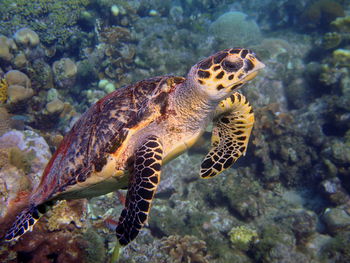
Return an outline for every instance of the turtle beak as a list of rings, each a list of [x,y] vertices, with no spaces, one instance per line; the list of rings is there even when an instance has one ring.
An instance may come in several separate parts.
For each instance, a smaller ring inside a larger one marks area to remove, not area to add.
[[[254,72],[255,71],[257,71],[262,69],[265,68],[265,64],[260,61],[261,60],[256,59],[255,62]]]
[[[249,81],[253,79],[257,76],[259,70],[263,69],[265,66],[265,64],[263,63],[255,57],[255,59],[254,60],[250,60],[254,66],[253,68],[244,79],[245,81]]]

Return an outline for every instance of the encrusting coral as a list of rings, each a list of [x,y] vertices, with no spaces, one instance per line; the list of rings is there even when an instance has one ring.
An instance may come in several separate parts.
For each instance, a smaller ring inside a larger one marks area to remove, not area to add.
[[[249,45],[257,43],[260,39],[261,35],[260,30],[258,26],[254,20],[248,20],[247,15],[241,12],[234,11],[236,12],[227,12],[223,14],[219,17],[210,25],[209,30],[218,40],[222,41],[224,46],[233,46],[231,45],[244,46]]]
[[[258,234],[256,230],[251,229],[246,226],[242,225],[243,226],[233,227],[229,233],[230,240],[235,247],[242,250],[248,250],[251,243],[258,238]]]
[[[64,108],[64,103],[60,100],[56,98],[57,99],[55,99],[51,101],[46,104],[46,109],[48,112],[48,114],[58,114],[62,112]]]
[[[31,87],[31,82],[27,75],[24,73],[20,71],[16,70],[10,70],[5,74],[5,78],[7,83],[8,88],[7,89],[7,97],[8,103],[17,103],[28,99],[34,95],[34,91]]]
[[[343,17],[339,17],[332,22],[331,21],[331,25],[336,27],[340,32],[349,33],[350,33],[350,15]]]
[[[5,34],[10,32],[14,32],[19,28],[28,27],[37,32],[42,42],[46,44],[52,44],[56,42],[62,44],[66,42],[68,38],[78,33],[77,26],[77,21],[79,18],[81,13],[89,3],[89,0],[71,0],[67,1],[57,0],[56,1],[50,0],[29,1],[23,0],[3,0],[0,10],[0,17],[4,17],[0,31],[1,33]]]
[[[56,83],[58,87],[64,88],[68,88],[73,86],[74,85],[77,73],[77,67],[76,65],[71,59],[67,58],[63,58],[59,60],[54,62],[52,68],[54,74],[54,78]]]
[[[84,223],[85,210],[86,200],[76,200],[68,202],[63,200],[57,203],[53,208],[48,219],[47,224],[49,232],[50,231],[60,230],[62,227],[62,225],[68,225],[73,222],[76,227],[81,228],[84,226],[83,221]]]
[[[1,78],[3,79],[0,79],[0,104],[3,103],[5,103],[7,99],[7,96],[8,84],[5,78]]]
[[[319,25],[329,26],[332,21],[339,17],[343,17],[345,15],[344,8],[340,4],[335,1],[327,0],[318,0],[307,7],[303,13],[301,17],[302,20],[305,25],[314,28],[318,26]]]
[[[27,46],[34,47],[38,45],[40,41],[39,38],[39,37],[36,32],[35,32],[29,28],[21,28],[15,33],[14,38],[17,44],[21,44]]]
[[[338,49],[334,51],[332,55],[333,55],[333,60],[336,66],[349,67],[350,65],[350,51],[347,49]]]
[[[194,236],[184,236],[172,235],[162,239],[161,244],[162,242],[162,249],[166,251],[171,257],[174,263],[185,263],[189,262],[204,263],[209,263],[208,258],[209,260],[209,255],[207,255],[207,249],[205,241],[200,240]]]
[[[331,49],[337,47],[342,41],[342,35],[337,32],[329,32],[325,34],[322,39],[322,47],[325,49]]]
[[[5,36],[1,35],[0,36],[0,60],[9,61],[13,58],[13,56],[10,51],[12,45],[11,45],[13,41],[12,41]]]

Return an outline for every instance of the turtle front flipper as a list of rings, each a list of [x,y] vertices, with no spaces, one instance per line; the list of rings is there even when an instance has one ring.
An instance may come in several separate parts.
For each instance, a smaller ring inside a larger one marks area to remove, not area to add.
[[[9,242],[14,240],[18,240],[23,234],[29,231],[32,231],[33,227],[35,224],[46,211],[48,207],[48,206],[52,206],[52,204],[42,204],[37,206],[33,205],[30,207],[23,210],[17,217],[14,223],[10,229],[8,231],[5,236],[5,241]]]
[[[157,188],[160,178],[163,151],[162,146],[158,138],[154,136],[150,136],[136,152],[133,169],[132,174],[131,172],[125,207],[121,213],[116,231],[117,237],[121,245],[126,245],[136,237],[147,220],[152,200]]]
[[[207,178],[216,176],[228,168],[241,156],[245,154],[251,132],[254,122],[254,115],[251,107],[245,97],[241,93],[236,92],[226,99],[221,101],[216,111],[216,116],[214,120],[214,124],[211,141],[212,147],[210,151],[206,156],[201,165],[200,174],[202,178]]]

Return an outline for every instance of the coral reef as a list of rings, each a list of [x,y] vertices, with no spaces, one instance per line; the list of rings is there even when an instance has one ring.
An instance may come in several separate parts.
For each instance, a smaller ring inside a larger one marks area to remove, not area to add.
[[[21,86],[25,88],[29,88],[31,87],[31,83],[30,80],[26,74],[17,70],[10,70],[12,71],[8,71],[5,75],[5,78],[9,86],[13,85],[17,85]]]
[[[344,7],[335,1],[329,0],[318,0],[308,6],[302,14],[301,18],[305,25],[313,28],[317,28],[319,26],[329,26],[332,21],[339,17],[345,16]]]
[[[84,251],[85,257],[84,255],[85,261],[85,262],[90,263],[102,263],[106,262],[106,249],[105,247],[103,238],[93,229],[89,228],[84,232],[82,237],[85,242],[83,245]]]
[[[228,12],[223,14],[219,17],[211,24],[209,28],[209,32],[212,33],[219,43],[219,49],[226,48],[233,46],[249,46],[257,43],[260,39],[261,35],[260,30],[257,24],[252,20],[248,20],[246,14],[239,12]]]
[[[338,49],[333,52],[333,59],[335,66],[344,67],[348,67],[350,64],[350,51],[346,49]]]
[[[346,16],[344,17],[339,17],[335,19],[335,20],[331,22],[331,25],[337,28],[340,32],[349,33],[350,33],[350,16]]]
[[[85,212],[86,200],[76,200],[68,202],[64,200],[58,202],[52,209],[51,213],[48,214],[47,226],[49,231],[56,231],[61,229],[63,225],[68,225],[73,223],[75,227],[79,228],[83,228],[86,215],[84,215]]]
[[[33,47],[37,46],[39,43],[40,42],[39,37],[36,32],[35,32],[29,28],[21,28],[14,34],[14,38],[15,42],[19,45],[23,45]]]
[[[173,260],[171,260],[175,263],[189,262],[208,263],[210,258],[207,254],[206,243],[200,240],[193,236],[188,236],[180,237],[182,236],[173,235],[162,239],[162,245],[161,249],[165,250],[170,256]]]
[[[332,49],[339,46],[339,45],[342,41],[342,35],[336,32],[329,32],[325,34],[322,39],[322,47],[325,49]]]
[[[5,103],[8,97],[8,84],[6,79],[5,78],[1,78],[3,79],[0,79],[0,104],[1,104]]]
[[[253,49],[267,65],[260,77],[242,90],[254,108],[256,122],[246,156],[225,173],[209,181],[198,180],[198,171],[202,158],[210,146],[210,129],[206,132],[196,148],[183,155],[163,169],[162,178],[150,216],[149,225],[142,230],[138,238],[121,252],[120,262],[270,262],[349,262],[350,140],[349,1],[340,0],[290,1],[257,0],[237,1],[201,0],[186,1],[154,0],[145,1],[95,0],[44,1],[2,0],[0,11],[0,97],[0,235],[10,225],[16,213],[26,201],[28,193],[38,181],[42,171],[51,154],[57,147],[65,134],[81,114],[93,103],[110,92],[134,81],[165,74],[184,75],[190,66],[203,57],[219,49],[242,45]],[[62,202],[35,227],[34,232],[16,243],[0,246],[0,262],[104,262],[116,244],[115,233],[106,228],[106,223],[117,218],[123,206],[117,194],[110,194],[89,200],[87,210],[85,201]],[[239,237],[242,232],[246,234],[244,242]]]
[[[64,109],[64,103],[60,100],[56,98],[57,99],[55,99],[51,101],[46,104],[46,109],[48,112],[48,114],[60,114]]]
[[[7,245],[7,250],[0,254],[0,258],[4,263],[8,254],[15,253],[16,257],[19,261],[30,262],[47,262],[50,260],[57,262],[65,262],[69,263],[78,262],[86,262],[87,255],[85,250],[89,245],[90,240],[84,240],[79,234],[75,232],[74,228],[68,229],[70,228],[62,229],[57,232],[48,232],[42,224],[38,224],[32,233],[14,245]]]
[[[245,226],[240,226],[236,227],[233,227],[228,234],[229,234],[230,240],[235,247],[242,250],[248,250],[251,243],[257,240],[258,236],[258,234],[256,231]]]
[[[0,260],[5,263],[12,255],[16,255],[17,260],[27,262],[47,262],[48,259],[58,262],[104,262],[105,252],[103,242],[96,235],[92,229],[86,230],[86,200],[76,200],[71,202],[62,201],[53,207],[52,211],[45,216],[35,227],[33,232],[29,233],[17,243],[4,245],[6,250],[0,251]],[[19,182],[19,178],[14,177],[13,180]],[[6,216],[9,217],[8,213]]]
[[[0,107],[0,136],[1,136],[5,133],[10,130],[11,126],[11,122],[10,115],[5,107]]]
[[[54,78],[57,86],[61,88],[68,88],[66,89],[72,88],[75,82],[77,71],[77,67],[76,65],[71,59],[67,58],[63,58],[58,61],[54,61],[52,68],[54,74]]]
[[[335,207],[337,208],[329,208],[327,209],[322,217],[322,219],[326,226],[328,231],[333,234],[342,233],[350,230],[350,217],[349,213],[345,210],[341,208]]]
[[[350,201],[350,197],[347,193],[347,192],[341,184],[341,180],[337,177],[333,177],[333,178],[328,179],[321,182],[320,186],[323,193],[330,202],[335,205],[342,205],[347,203]],[[335,171],[331,174],[336,175],[336,171]]]
[[[341,233],[333,238],[324,245],[322,249],[322,255],[324,259],[325,260],[329,262],[331,261],[344,262],[344,263],[349,261],[350,259],[350,233],[348,232],[344,232],[346,233]]]
[[[8,72],[7,72],[4,77],[6,81],[8,86],[7,91],[7,98],[8,104],[15,104],[20,103],[27,100],[33,96],[34,92],[32,88],[31,87],[31,82],[27,75],[17,70],[12,70]]]
[[[28,27],[37,32],[43,42],[47,44],[52,44],[57,41],[59,44],[63,44],[71,37],[79,33],[77,26],[77,22],[81,13],[89,2],[88,0],[53,1],[28,1],[20,0],[14,1],[4,0],[0,11],[1,17],[4,17],[0,33],[8,35],[16,29],[23,27]]]
[[[11,216],[15,216],[12,210],[16,208],[16,203],[21,203],[26,194],[35,186],[38,184],[43,170],[51,155],[48,145],[42,137],[32,131],[26,130],[28,131],[9,131],[3,134],[0,138],[1,161],[0,174],[0,180],[4,186],[3,192],[3,197],[0,201],[1,208],[0,219],[4,220],[6,216],[6,222],[11,221]],[[6,226],[2,224],[0,232],[5,230]]]
[[[13,56],[10,51],[13,46],[14,43],[9,39],[6,36],[0,35],[0,59],[6,61],[6,62],[10,61],[13,57]]]

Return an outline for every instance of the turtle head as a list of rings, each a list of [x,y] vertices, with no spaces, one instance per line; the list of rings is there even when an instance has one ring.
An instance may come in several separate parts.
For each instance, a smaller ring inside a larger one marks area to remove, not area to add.
[[[201,61],[192,67],[188,77],[192,80],[194,85],[198,87],[206,93],[211,98],[215,100],[220,100],[228,96],[245,83],[255,77],[260,69],[261,69],[265,66],[250,49],[235,48],[221,51]]]

